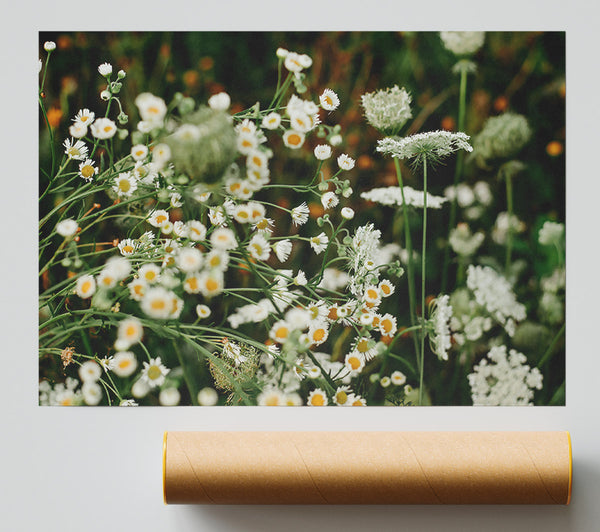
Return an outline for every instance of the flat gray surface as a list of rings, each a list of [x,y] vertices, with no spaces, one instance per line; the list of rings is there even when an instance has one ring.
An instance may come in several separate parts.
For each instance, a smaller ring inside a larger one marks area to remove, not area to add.
[[[387,530],[438,531],[600,531],[600,439],[597,403],[600,351],[597,341],[600,292],[598,285],[599,137],[597,12],[586,2],[526,1],[487,2],[421,2],[402,8],[399,2],[346,2],[338,9],[333,2],[263,3],[222,2],[209,6],[184,7],[183,2],[99,2],[91,8],[62,0],[39,5],[20,1],[3,20],[0,51],[2,55],[2,105],[1,120],[3,245],[0,266],[2,285],[0,304],[2,334],[0,403],[2,411],[0,529],[10,531],[223,531]],[[36,104],[37,32],[44,29],[149,30],[271,29],[452,30],[567,30],[568,157],[567,164],[568,301],[567,306],[567,406],[551,408],[433,408],[310,409],[212,408],[66,409],[37,407],[36,312],[37,278],[37,109]],[[162,502],[161,471],[162,434],[164,430],[571,430],[574,454],[573,503],[568,507],[389,507],[244,507],[165,507]]]

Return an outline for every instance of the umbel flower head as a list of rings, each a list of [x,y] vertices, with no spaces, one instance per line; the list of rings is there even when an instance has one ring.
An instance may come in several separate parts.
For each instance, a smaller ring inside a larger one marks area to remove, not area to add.
[[[404,124],[413,116],[410,108],[411,97],[406,90],[395,85],[394,87],[362,95],[361,99],[367,121],[378,130],[391,134],[397,133]]]
[[[460,132],[455,133],[447,131],[438,130],[429,132],[415,134],[410,136],[401,138],[387,137],[378,142],[377,151],[401,159],[413,161],[413,165],[417,166],[421,164],[426,160],[428,164],[435,164],[445,157],[460,149],[471,152],[473,149],[469,143],[469,136],[464,133]]]
[[[192,180],[199,180],[209,182],[213,182],[221,178],[226,169],[230,166],[236,154],[236,135],[228,116],[224,111],[207,107],[202,107],[195,112],[184,116],[182,125],[164,140],[171,150],[171,160],[175,166],[176,170],[183,172]]]
[[[458,56],[467,55],[471,55],[478,51],[484,43],[485,37],[485,32],[477,31],[462,31],[456,32],[449,31],[445,32],[440,32],[440,37],[446,49]]]
[[[488,119],[480,133],[474,138],[473,147],[473,156],[478,164],[483,167],[487,167],[487,161],[494,159],[509,158],[517,154],[531,138],[532,131],[526,118],[519,114],[507,112],[496,117],[492,117]]]

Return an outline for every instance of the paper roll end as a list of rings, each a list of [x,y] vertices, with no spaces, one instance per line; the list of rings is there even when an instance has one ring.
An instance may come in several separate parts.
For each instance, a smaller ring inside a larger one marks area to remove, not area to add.
[[[569,453],[569,469],[568,492],[566,505],[569,505],[571,500],[572,480],[573,467],[572,456],[572,443],[570,433],[569,431],[566,431],[568,441]]]
[[[162,470],[163,492],[163,501],[165,505],[167,505],[166,488],[166,463],[167,441],[167,437],[168,433],[166,430],[163,435],[163,442],[162,465]]]

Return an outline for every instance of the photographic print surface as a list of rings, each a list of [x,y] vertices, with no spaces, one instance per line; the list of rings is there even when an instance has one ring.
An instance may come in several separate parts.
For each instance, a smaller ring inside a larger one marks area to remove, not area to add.
[[[565,34],[561,32],[433,32],[263,33],[175,33],[40,33],[39,92],[39,401],[41,405],[253,405],[278,406],[565,405]]]

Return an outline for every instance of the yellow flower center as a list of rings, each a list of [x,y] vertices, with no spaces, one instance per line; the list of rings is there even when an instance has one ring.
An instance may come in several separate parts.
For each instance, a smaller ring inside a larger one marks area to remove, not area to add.
[[[289,332],[287,327],[283,326],[282,326],[278,328],[275,333],[276,338],[280,339],[284,339],[287,337]]]
[[[108,132],[112,131],[112,127],[109,125],[106,126],[105,125],[103,129],[105,133],[110,133]]]
[[[382,284],[381,287],[382,292],[387,295],[391,292],[391,288],[386,284]]]
[[[124,359],[120,361],[118,365],[120,369],[125,369],[127,368],[131,365],[131,361],[128,359]]]
[[[348,362],[352,370],[357,370],[361,365],[361,361],[356,357],[350,357],[348,360]]]
[[[134,325],[129,325],[126,329],[125,333],[127,337],[131,337],[136,335],[137,329]]]
[[[320,394],[315,394],[311,399],[311,404],[314,406],[323,406],[324,404],[324,397]]]
[[[381,322],[381,323],[383,330],[387,333],[389,333],[392,329],[392,324],[391,320],[387,319],[386,319]]]
[[[208,278],[205,284],[206,289],[210,292],[216,291],[218,289],[219,285],[217,281],[211,278]]]
[[[191,290],[198,290],[198,282],[196,277],[191,277],[186,280],[186,282],[187,284]]]
[[[133,250],[133,246],[129,245],[125,245],[124,247],[123,245],[123,252],[128,253],[133,253],[134,249]]]
[[[85,179],[89,178],[94,175],[94,168],[93,166],[88,164],[88,165],[83,166],[81,170],[81,174]]]
[[[155,365],[153,365],[148,368],[147,375],[147,377],[151,380],[157,380],[162,374],[162,373],[159,367]]]
[[[290,134],[287,139],[289,144],[295,146],[300,144],[301,142],[301,137],[297,134]]]
[[[368,352],[368,340],[366,339],[362,339],[358,342],[357,346],[357,350],[362,353],[365,353],[367,350]]]
[[[313,338],[315,342],[318,342],[323,340],[325,336],[325,332],[324,329],[316,329],[313,334]]]
[[[91,281],[85,281],[81,286],[81,291],[84,293],[88,292],[91,288]]]
[[[273,396],[268,397],[266,401],[265,402],[266,406],[278,406],[279,404],[279,398],[275,395],[271,395]]]
[[[123,192],[127,192],[130,190],[131,186],[131,184],[128,179],[123,179],[119,181],[119,186],[118,184],[119,189]]]
[[[161,310],[165,309],[166,305],[165,301],[160,299],[156,299],[151,302],[151,308],[154,310]]]
[[[338,404],[344,404],[347,402],[348,398],[347,394],[345,391],[341,391],[336,394],[336,399]]]
[[[161,224],[168,220],[166,216],[161,214],[156,216],[155,221],[157,224]]]

